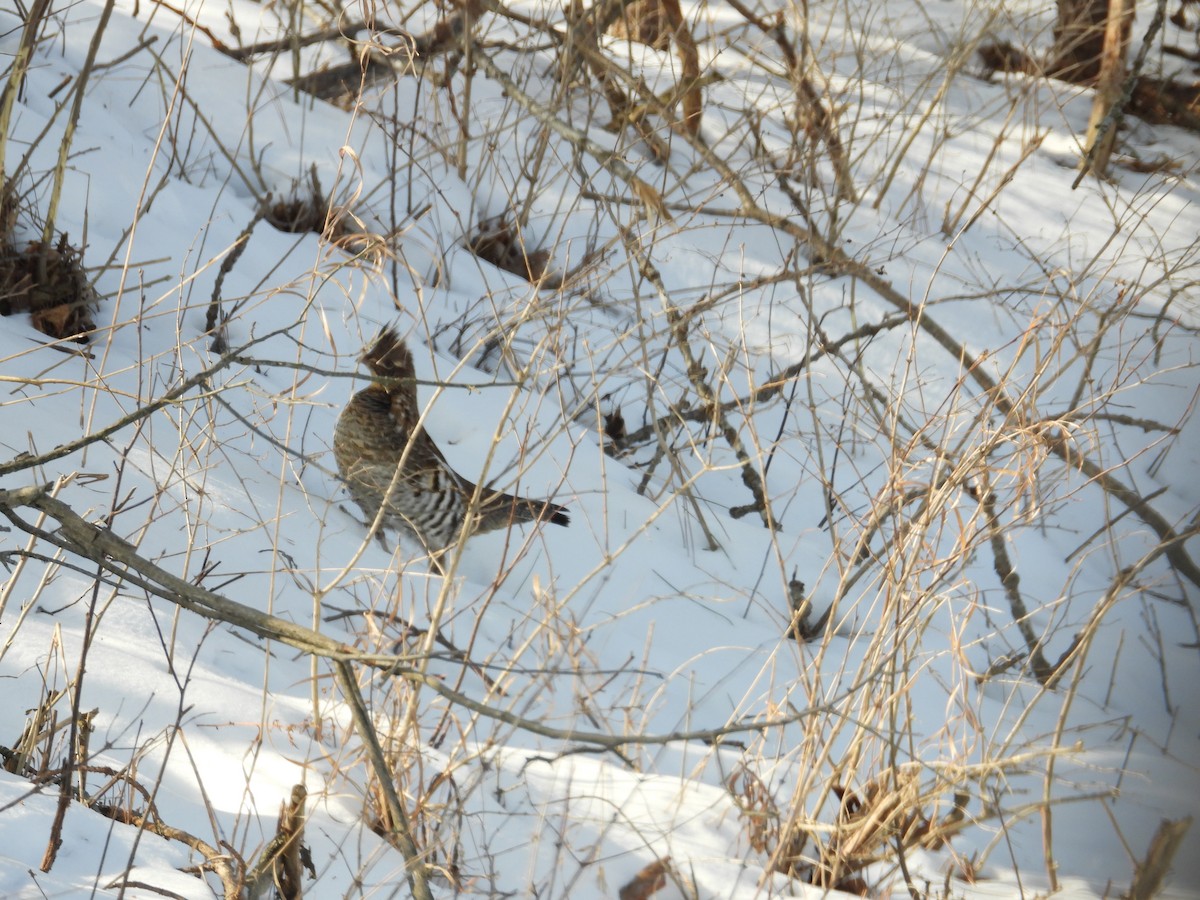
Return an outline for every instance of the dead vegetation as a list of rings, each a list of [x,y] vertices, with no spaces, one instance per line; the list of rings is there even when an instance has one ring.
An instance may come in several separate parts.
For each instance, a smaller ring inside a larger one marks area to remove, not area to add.
[[[99,310],[99,301],[81,261],[82,252],[68,243],[67,235],[63,235],[55,246],[48,247],[35,240],[21,250],[6,242],[0,246],[0,315],[7,316],[26,314],[36,329],[54,340],[69,340],[86,345],[95,328],[94,315]]]
[[[903,867],[905,855],[917,849],[940,849],[966,824],[969,794],[961,788],[954,791],[952,809],[938,819],[934,811],[947,788],[923,789],[917,768],[907,765],[887,770],[868,781],[858,790],[833,782],[829,791],[835,799],[832,825],[811,819],[802,809],[781,809],[763,781],[745,766],[729,778],[726,785],[739,810],[752,850],[768,858],[776,871],[817,887],[870,897],[875,878],[867,876],[866,869],[884,861]]]
[[[0,744],[0,761],[4,770],[25,779],[38,788],[57,787],[60,800],[58,816],[49,835],[41,869],[51,872],[63,843],[62,828],[68,807],[74,807],[183,845],[197,853],[204,862],[189,869],[196,878],[209,871],[219,877],[226,900],[273,895],[282,900],[301,900],[304,876],[317,877],[304,839],[306,789],[301,785],[294,786],[290,800],[282,802],[275,837],[253,860],[244,860],[237,850],[217,838],[210,842],[169,824],[169,816],[155,803],[155,792],[147,788],[139,778],[136,758],[120,769],[99,761],[110,747],[94,747],[92,737],[98,709],[82,712],[69,707],[78,697],[75,680],[63,687],[51,687],[53,671],[66,661],[64,650],[59,644],[50,649],[45,673],[47,691],[29,711],[18,740],[10,747]],[[145,887],[125,876],[106,887]]]
[[[663,857],[645,866],[628,882],[619,889],[618,896],[619,900],[649,900],[658,892],[664,889],[671,882],[678,882],[681,876],[675,870],[670,857]]]
[[[474,255],[496,267],[533,283],[540,283],[547,277],[551,254],[546,250],[530,250],[527,246],[521,231],[508,217],[501,215],[480,222],[475,232],[467,237],[467,246]]]
[[[1200,131],[1200,81],[1190,82],[1148,75],[1140,75],[1133,79],[1127,111],[1148,123],[1172,125],[1194,131]],[[1042,78],[1050,74],[1046,64],[1010,42],[997,42],[983,45],[977,50],[986,76],[990,77],[998,73],[1018,73]],[[1066,78],[1069,72],[1060,72],[1056,77]]]
[[[990,360],[938,323],[940,312],[842,240],[838,207],[880,202],[912,141],[900,140],[889,171],[872,183],[852,168],[854,123],[805,36],[737,0],[731,5],[746,33],[765,39],[757,76],[785,86],[786,128],[770,132],[756,111],[733,117],[756,168],[733,169],[705,133],[705,92],[724,76],[701,66],[705,36],[672,0],[570,8],[566,24],[547,25],[483,3],[444,8],[426,34],[323,23],[315,33],[222,52],[244,60],[336,40],[352,59],[291,78],[291,86],[356,110],[373,91],[439,62],[446,131],[427,154],[462,172],[475,134],[467,86],[480,70],[504,85],[505,100],[539,126],[538,140],[504,213],[461,217],[455,245],[531,287],[533,300],[511,320],[557,320],[537,342],[556,354],[555,377],[585,385],[576,395],[564,389],[563,416],[576,415],[662,512],[678,500],[708,552],[725,550],[714,511],[755,522],[775,538],[798,531],[796,506],[779,503],[769,469],[798,431],[808,376],[842,382],[846,434],[813,438],[827,458],[822,526],[833,534],[826,577],[824,601],[817,609],[796,565],[781,554],[765,595],[796,671],[784,673],[787,686],[765,721],[728,723],[729,734],[749,733],[745,764],[725,781],[751,849],[775,872],[809,885],[869,895],[897,873],[912,891],[905,854],[942,847],[969,825],[999,821],[993,783],[1026,748],[999,747],[987,773],[898,762],[911,718],[908,677],[924,660],[912,638],[962,584],[967,559],[984,558],[1002,587],[987,604],[989,639],[958,654],[989,657],[979,682],[999,677],[1069,693],[1102,616],[1159,554],[1181,581],[1196,580],[1183,529],[1117,477],[1122,467],[1094,457],[1087,430],[1124,387],[1102,385],[1089,367],[1073,392],[1080,432],[1049,426],[1039,400],[1059,379],[1044,363],[1057,353],[1099,356],[1104,334],[1132,318],[1120,296],[1097,317],[1095,342],[1086,344],[1088,301],[1065,321],[1030,320],[1028,354],[1039,354],[1030,383],[991,374]],[[454,765],[427,768],[421,752],[472,740],[480,718],[635,765],[630,745],[660,740],[636,730],[606,734],[608,709],[590,705],[603,689],[579,691],[596,732],[559,731],[523,714],[528,697],[502,689],[523,665],[539,679],[542,665],[477,663],[474,631],[468,651],[398,652],[388,643],[350,648],[252,614],[143,557],[132,544],[41,496],[5,492],[1,510],[34,540],[50,540],[19,512],[24,505],[60,523],[53,539],[64,553],[91,560],[111,578],[312,654],[335,675],[339,701],[354,712],[352,761],[337,777],[361,782],[366,827],[403,855],[417,897],[430,876],[463,891],[480,873],[464,848],[471,792],[486,792],[460,773],[491,766],[457,747]],[[304,849],[306,790],[300,784],[281,806],[275,838],[252,863],[214,838],[209,843],[166,825],[134,771],[95,766],[88,748],[89,716],[54,712],[73,693],[65,688],[41,704],[12,748],[0,748],[7,769],[37,783],[64,783],[75,802],[195,849],[233,897],[248,884],[296,899],[315,870]],[[1093,491],[1158,538],[1155,554],[1122,569],[1091,616],[1071,635],[1042,626],[1035,617],[1052,596],[1007,549],[1011,537],[1062,498],[1054,491],[1076,474]],[[227,327],[253,310],[249,295],[225,298],[223,288],[260,220],[287,234],[316,235],[374,274],[400,257],[399,227],[377,236],[362,224],[368,212],[321,183],[314,164],[287,196],[267,195],[219,265],[206,325],[222,367],[239,358]],[[0,252],[0,314],[29,314],[37,328],[57,339],[88,340],[99,304],[77,250],[63,237]],[[684,297],[672,288],[654,242],[677,223],[713,227],[704,217],[737,217],[790,246],[779,271],[727,273]],[[568,257],[560,234],[528,225],[550,133],[626,191],[590,195],[613,219],[632,208],[611,242]],[[484,14],[527,27],[539,54],[551,47],[564,83],[604,107],[620,153],[599,146],[489,57],[503,47],[480,34]],[[906,329],[961,364],[962,379],[949,393],[966,411],[911,405],[870,369],[872,342]],[[807,320],[809,342],[761,372],[742,364],[752,351],[721,336],[720,318],[750,293],[774,282],[790,286],[788,313]],[[431,326],[434,336],[454,334],[453,349],[510,355],[511,324],[498,289],[471,312]],[[865,648],[854,695],[793,717],[798,694],[821,698],[827,686],[808,681],[849,634]],[[599,40],[600,33],[678,54],[675,86],[657,93]],[[942,231],[956,239],[984,214],[1027,157],[998,172],[989,156],[966,200],[947,214]],[[212,383],[216,365],[83,441],[96,442],[152,415],[227,390]],[[619,889],[622,900],[689,888],[685,864],[662,855]],[[803,773],[790,796],[756,773],[755,762],[783,755],[768,742],[804,730],[792,769]],[[1185,825],[1175,823],[1153,842],[1133,893],[1148,898],[1160,887]],[[1130,111],[1161,106],[1158,122],[1192,123],[1197,103],[1194,86],[1139,97],[1139,80]],[[1046,72],[1046,66],[1009,43],[979,49],[988,72]],[[844,281],[883,307],[816,308],[813,287],[825,279]],[[624,250],[635,300],[623,308],[592,267]],[[587,343],[586,317],[595,315],[632,343],[607,347],[612,359],[567,352]],[[720,191],[686,196],[669,183],[681,162],[720,179]],[[856,495],[843,476],[881,446],[880,482]],[[697,487],[711,472],[737,474],[715,504]],[[373,682],[404,682],[405,689],[367,708],[361,694]],[[272,563],[308,591],[307,573],[276,547]],[[1075,300],[1073,284],[1037,286],[1050,306]],[[6,473],[44,465],[82,445],[12,462]],[[777,186],[792,207],[781,215],[760,202],[766,185]],[[421,691],[445,704],[435,727],[422,720]],[[406,187],[397,168],[377,206],[398,202]],[[538,633],[537,653],[569,645],[571,637]],[[618,364],[637,372],[618,392],[605,387]],[[772,436],[755,417],[763,408],[783,412]],[[577,628],[560,610],[546,619],[568,636]],[[478,678],[482,702],[459,690],[468,673]],[[103,775],[108,793],[86,794],[84,779]],[[626,161],[644,152],[652,164],[635,174]],[[576,649],[574,674],[586,672],[590,657]],[[855,623],[849,606],[879,604]],[[962,435],[961,444],[938,443],[942,429]],[[13,235],[16,206],[8,204],[2,218]],[[408,298],[395,265],[390,289]],[[393,135],[428,135],[387,122]],[[299,405],[300,390],[269,402]],[[422,669],[435,658],[457,674]],[[63,768],[64,730],[75,734]],[[584,260],[564,274],[554,260]],[[952,564],[939,541],[953,542]],[[442,634],[437,620],[421,636]],[[854,748],[834,755],[836,740]]]

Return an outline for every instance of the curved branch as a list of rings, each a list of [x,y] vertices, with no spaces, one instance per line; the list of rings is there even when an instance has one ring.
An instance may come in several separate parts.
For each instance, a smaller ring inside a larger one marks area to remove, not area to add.
[[[789,725],[819,713],[829,713],[844,699],[878,676],[878,667],[868,670],[863,677],[824,703],[800,709],[782,717],[702,729],[655,734],[617,734],[550,727],[541,722],[484,704],[446,686],[438,679],[410,667],[414,660],[411,656],[368,654],[313,630],[263,612],[175,576],[139,554],[134,546],[110,530],[87,522],[68,505],[50,495],[50,484],[12,490],[0,490],[0,513],[21,530],[69,552],[91,559],[109,572],[130,584],[206,618],[230,624],[269,640],[275,640],[306,653],[336,662],[357,662],[385,674],[425,686],[449,702],[533,734],[612,750],[625,745],[658,745],[680,741],[718,742],[729,735],[760,732]],[[38,510],[60,523],[59,531],[50,533],[27,522],[14,512],[23,506]]]

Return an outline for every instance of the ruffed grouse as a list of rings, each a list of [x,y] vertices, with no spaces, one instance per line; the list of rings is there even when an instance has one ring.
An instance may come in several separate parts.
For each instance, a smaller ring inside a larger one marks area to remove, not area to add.
[[[371,525],[383,506],[380,524],[416,538],[431,554],[439,554],[459,538],[469,507],[472,513],[471,532],[488,532],[516,523],[548,521],[565,527],[569,521],[565,508],[545,500],[532,500],[480,487],[475,505],[476,485],[456,473],[418,422],[421,410],[418,405],[413,358],[403,339],[391,328],[385,329],[361,357],[377,380],[354,395],[340,415],[335,428],[333,446],[336,463],[351,495]]]

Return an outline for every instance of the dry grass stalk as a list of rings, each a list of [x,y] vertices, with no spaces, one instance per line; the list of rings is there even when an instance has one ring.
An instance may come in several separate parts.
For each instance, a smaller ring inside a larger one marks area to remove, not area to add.
[[[870,891],[861,874],[868,865],[895,857],[895,853],[919,847],[933,850],[943,846],[964,820],[968,794],[964,791],[955,792],[952,811],[938,821],[923,809],[932,799],[921,791],[916,768],[889,769],[856,792],[836,782],[828,788],[838,799],[837,817],[832,829],[809,820],[803,812],[787,817],[780,810],[764,782],[744,766],[725,782],[739,810],[750,845],[755,851],[769,857],[775,870],[792,878],[827,889],[864,894]],[[816,849],[816,856],[804,857],[804,849],[811,843]]]
[[[218,850],[195,836],[164,823],[154,805],[151,792],[138,782],[132,768],[136,760],[124,769],[89,764],[88,739],[93,731],[92,721],[99,710],[80,712],[72,727],[71,715],[61,719],[55,709],[61,702],[73,700],[74,688],[69,686],[58,690],[47,690],[38,705],[29,712],[22,734],[12,749],[0,747],[0,759],[5,770],[39,785],[56,784],[80,805],[114,821],[144,829],[167,839],[182,842],[201,853],[222,880],[226,900],[241,898],[242,873],[246,868],[226,844]],[[63,841],[60,836],[52,839],[43,861],[43,870],[48,872]],[[86,782],[88,774],[104,776],[90,793]],[[75,748],[64,748],[64,734],[75,734]],[[57,636],[52,647],[52,656],[58,658],[63,650]],[[147,812],[137,812],[135,800],[140,800]],[[115,790],[118,795],[110,800],[104,796]],[[119,876],[116,883],[126,883],[125,876]],[[62,759],[68,760],[66,765],[57,764]]]
[[[307,185],[294,184],[291,195],[277,200],[269,195],[257,211],[255,216],[239,238],[239,242],[223,261],[222,276],[235,263],[259,218],[264,219],[273,227],[286,233],[297,234],[315,234],[350,256],[362,256],[375,265],[389,253],[388,244],[390,237],[371,233],[351,209],[354,197],[340,202],[322,187],[315,163],[310,169]],[[219,296],[214,290],[214,300]]]
[[[769,790],[756,773],[743,766],[726,780],[726,786],[739,810],[739,814],[752,849],[771,858],[777,871],[793,877],[803,868],[802,858],[808,835],[802,828],[785,828],[782,815]]]
[[[19,737],[11,748],[0,747],[0,766],[7,772],[38,782],[47,780],[55,768],[54,761],[62,754],[56,737],[67,727],[67,720],[59,720],[55,707],[62,701],[69,698],[69,689],[47,690],[36,707],[27,711],[27,717]]]
[[[812,48],[804,47],[803,61],[785,31],[781,17],[774,22],[766,22],[739,0],[730,0],[730,5],[757,29],[774,40],[787,67],[796,97],[793,125],[813,134],[826,144],[834,170],[838,198],[844,202],[857,202],[857,195],[850,170],[849,159],[838,130],[836,116],[825,105],[806,68],[814,65]]]

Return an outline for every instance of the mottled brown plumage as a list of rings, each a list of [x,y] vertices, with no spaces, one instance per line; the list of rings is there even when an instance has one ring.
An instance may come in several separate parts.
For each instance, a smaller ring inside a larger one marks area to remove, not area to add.
[[[351,495],[372,524],[383,507],[380,525],[415,537],[431,554],[442,551],[457,541],[477,486],[455,472],[426,432],[418,424],[419,414],[412,354],[395,330],[385,329],[361,357],[377,379],[401,379],[384,384],[374,379],[371,385],[355,394],[342,412],[336,424],[333,445],[336,463]],[[517,497],[484,487],[472,511],[471,532],[488,532],[516,523],[546,521],[566,527],[569,520],[564,508],[548,501]]]

